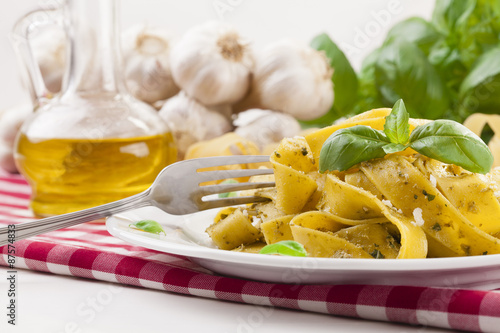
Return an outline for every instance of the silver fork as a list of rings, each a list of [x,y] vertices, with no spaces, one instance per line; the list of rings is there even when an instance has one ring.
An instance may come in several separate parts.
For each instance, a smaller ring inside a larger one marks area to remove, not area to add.
[[[198,171],[201,169],[219,166],[265,162],[269,161],[269,156],[257,156],[241,155],[237,156],[209,157],[182,161],[170,165],[161,171],[152,185],[145,191],[127,198],[95,207],[75,212],[17,224],[0,228],[0,246],[6,245],[9,241],[9,237],[15,241],[102,218],[129,210],[146,206],[155,206],[170,214],[177,215],[189,214],[213,208],[257,202],[267,201],[268,199],[256,196],[248,196],[221,198],[204,198],[205,196],[213,194],[276,186],[274,182],[250,182],[200,186],[200,184],[209,181],[269,174],[273,173],[273,169],[244,169],[205,171]]]

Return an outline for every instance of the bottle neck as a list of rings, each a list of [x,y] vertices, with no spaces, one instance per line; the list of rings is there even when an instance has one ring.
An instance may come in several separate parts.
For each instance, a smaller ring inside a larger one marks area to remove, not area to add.
[[[68,69],[64,78],[63,97],[68,94],[105,95],[117,95],[124,91],[124,88],[119,69],[121,64],[121,56],[118,30],[117,4],[116,0],[67,0],[65,16],[66,20],[65,25],[68,36],[70,48],[68,54]]]

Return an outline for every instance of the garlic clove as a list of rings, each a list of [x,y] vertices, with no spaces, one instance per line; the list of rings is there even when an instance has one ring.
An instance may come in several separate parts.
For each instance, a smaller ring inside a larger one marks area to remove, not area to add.
[[[23,103],[7,109],[1,113],[0,118],[0,141],[4,142],[10,147],[14,147],[15,139],[20,128],[24,122],[33,112],[33,108],[31,103]]]
[[[0,143],[0,169],[2,169],[10,173],[17,173],[18,171],[15,163],[13,151],[3,143]]]
[[[214,138],[219,136],[232,130],[231,121],[217,111],[207,108],[188,96],[182,91],[180,93],[166,101],[159,113],[159,114],[167,123],[172,131],[177,143],[179,160],[183,158],[189,146],[197,142]]]
[[[122,36],[123,63],[124,75],[127,87],[133,96],[145,102],[152,104],[158,101],[167,99],[177,94],[179,90],[172,77],[170,66],[170,52],[175,39],[173,34],[166,30],[158,27],[141,26],[137,25],[130,28],[125,31]]]
[[[251,78],[251,71],[253,67],[253,55],[248,45],[229,24],[221,22],[211,21],[194,27],[187,31],[173,49],[171,55],[172,73],[175,81],[188,95],[204,104],[209,106],[225,104],[232,104],[240,100],[247,94]]]
[[[239,113],[233,124],[236,126],[235,133],[246,139],[256,143],[263,152],[266,146],[279,141],[286,137],[293,137],[299,134],[301,130],[301,127],[297,120],[293,117],[284,113],[274,112],[270,110],[252,109]]]
[[[235,108],[240,110],[255,107],[284,112],[300,120],[310,120],[315,119],[327,113],[332,106],[334,97],[332,79],[333,71],[324,53],[290,40],[282,40],[267,47],[257,54],[253,80],[250,95]]]
[[[223,105],[218,105],[210,106],[209,108],[214,111],[216,111],[220,114],[222,115],[231,122],[232,121],[233,111],[232,106],[229,104],[221,104]]]

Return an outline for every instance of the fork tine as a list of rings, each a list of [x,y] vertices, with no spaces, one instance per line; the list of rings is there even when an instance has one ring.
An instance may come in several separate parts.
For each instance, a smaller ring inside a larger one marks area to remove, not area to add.
[[[239,205],[244,204],[260,202],[266,202],[271,200],[268,198],[256,196],[243,196],[245,197],[240,197],[222,198],[203,201],[202,204],[204,206],[203,209],[209,209],[222,207]]]
[[[187,160],[183,161],[187,164],[198,164],[198,169],[221,166],[239,164],[258,163],[269,162],[269,155],[233,155],[231,156],[225,156],[207,157]]]
[[[254,189],[271,187],[275,187],[275,182],[247,182],[243,183],[227,184],[201,186],[199,192],[205,195],[219,193],[233,192],[236,191]]]
[[[214,180],[218,180],[230,178],[249,177],[249,176],[264,175],[273,174],[273,169],[233,169],[231,170],[226,170],[206,171],[197,173],[201,179],[200,183],[209,181]]]

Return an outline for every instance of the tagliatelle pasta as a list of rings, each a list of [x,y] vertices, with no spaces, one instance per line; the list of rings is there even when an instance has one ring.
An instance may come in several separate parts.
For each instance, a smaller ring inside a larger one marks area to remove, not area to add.
[[[256,190],[254,194],[269,198],[272,202],[255,204],[244,208],[232,209],[224,219],[219,218],[209,229],[215,244],[224,249],[234,248],[244,252],[247,245],[255,253],[255,242],[265,242],[258,245],[271,244],[285,240],[294,240],[302,244],[310,256],[338,258],[395,258],[400,259],[498,254],[500,250],[500,211],[498,182],[500,178],[500,170],[494,170],[488,175],[474,174],[454,165],[449,165],[417,154],[409,149],[399,153],[361,163],[344,172],[329,172],[322,174],[318,172],[319,152],[325,140],[336,130],[360,124],[379,129],[383,128],[389,108],[369,111],[341,123],[314,132],[302,137],[284,139],[270,157],[277,188]],[[231,230],[239,225],[253,226],[252,235],[242,235],[238,232],[224,234],[224,241],[232,246],[217,242],[221,237],[212,231],[220,227]],[[410,130],[425,121],[412,118]]]
[[[494,114],[488,114],[474,113],[467,118],[464,122],[464,126],[468,127],[469,129],[477,135],[480,136],[485,126],[488,124],[494,133],[493,137],[489,141],[488,145],[494,157],[494,162],[493,166],[500,166],[500,115]]]

